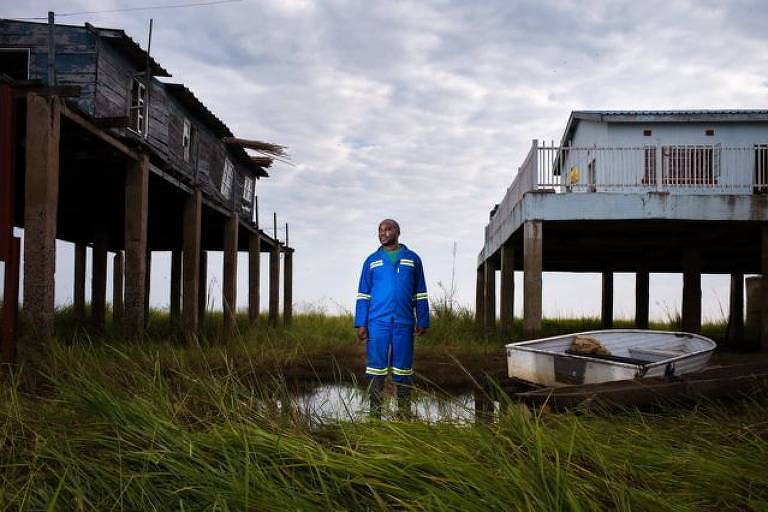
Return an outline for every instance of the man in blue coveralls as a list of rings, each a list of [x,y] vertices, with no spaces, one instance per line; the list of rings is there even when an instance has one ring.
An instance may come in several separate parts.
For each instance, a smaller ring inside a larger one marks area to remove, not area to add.
[[[398,413],[407,416],[410,412],[410,385],[413,374],[414,333],[419,336],[423,335],[429,327],[429,306],[422,263],[418,255],[399,242],[400,228],[397,222],[391,219],[385,219],[378,225],[378,235],[381,247],[365,259],[359,283],[355,314],[355,325],[360,342],[367,342],[367,359],[366,376],[370,379],[369,390],[371,416],[380,418],[382,397],[385,380],[391,369],[393,381],[397,384]]]

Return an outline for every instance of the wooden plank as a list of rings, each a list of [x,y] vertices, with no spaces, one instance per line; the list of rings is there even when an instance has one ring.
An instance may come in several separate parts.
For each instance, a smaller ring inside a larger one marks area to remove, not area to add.
[[[182,267],[182,251],[177,249],[171,251],[170,293],[170,316],[172,324],[176,325],[179,321],[181,310]]]
[[[284,312],[283,315],[284,325],[286,328],[290,327],[292,320],[292,301],[293,261],[293,253],[290,251],[284,251],[284,270],[283,274],[284,280],[284,296],[283,308]]]
[[[13,237],[5,264],[4,287],[3,295],[4,299],[2,311],[3,319],[0,334],[0,362],[7,365],[14,362],[16,350],[16,332],[18,320],[20,262],[21,241],[18,237]]]
[[[126,332],[128,336],[139,338],[143,336],[145,321],[145,282],[147,271],[147,226],[148,200],[149,158],[146,154],[140,160],[129,165],[126,174],[125,203],[126,207],[125,214],[125,319]]]
[[[254,325],[258,324],[260,309],[260,263],[261,241],[261,236],[257,233],[249,235],[249,292],[248,296],[249,318],[250,322]]]
[[[198,294],[198,308],[199,322],[202,323],[205,317],[207,309],[207,298],[208,288],[207,269],[208,265],[207,261],[207,251],[202,250],[200,254],[199,279]]]
[[[113,261],[113,300],[112,304],[113,310],[113,324],[120,325],[124,316],[124,257],[122,251],[118,251],[114,256]]]
[[[279,302],[279,286],[280,264],[280,245],[276,242],[271,249],[269,263],[270,267],[269,294],[269,322],[270,326],[275,327],[277,326]]]
[[[138,162],[144,158],[112,136],[108,134],[87,120],[64,105],[63,105],[60,113],[96,137],[130,158]]]
[[[54,292],[55,248],[59,183],[60,102],[58,98],[47,98],[29,93],[27,101],[26,174],[24,224],[25,228],[24,247],[24,311],[30,334],[36,339],[52,336],[54,327]]]
[[[107,233],[101,228],[96,234],[92,252],[91,296],[91,324],[98,330],[103,330],[105,324],[106,302],[107,260]]]
[[[5,261],[9,259],[13,237],[14,210],[15,200],[15,149],[16,137],[15,104],[12,90],[9,85],[0,84],[0,260]]]
[[[85,320],[85,297],[86,275],[86,244],[82,242],[75,243],[74,264],[74,277],[73,306],[74,314],[76,319],[81,322]]]
[[[182,328],[185,334],[189,338],[196,336],[198,327],[200,310],[200,287],[205,288],[205,282],[201,280],[201,269],[203,265],[201,261],[201,230],[202,196],[200,190],[195,190],[191,196],[186,199],[183,214],[183,254],[182,321]]]
[[[29,94],[35,94],[41,96],[76,97],[80,97],[82,89],[77,85],[70,85],[48,86],[41,85],[41,86],[18,87],[14,87],[14,95],[17,97],[23,97]]]
[[[222,285],[223,298],[222,302],[224,311],[224,327],[225,335],[230,336],[235,333],[236,327],[237,293],[237,268],[239,217],[237,213],[233,213],[225,222],[224,231],[223,272],[223,287]]]

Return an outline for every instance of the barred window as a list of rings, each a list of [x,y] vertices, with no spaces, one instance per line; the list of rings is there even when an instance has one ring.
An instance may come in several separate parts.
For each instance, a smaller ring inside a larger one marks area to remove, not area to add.
[[[143,82],[138,78],[134,78],[132,85],[131,98],[131,102],[129,110],[129,117],[130,121],[129,128],[139,134],[144,134],[146,127],[145,110],[146,92],[146,88]]]
[[[693,146],[687,145],[668,145],[662,147],[662,185],[715,185],[719,176],[720,153],[719,148],[712,145]],[[656,147],[649,146],[644,149],[644,184],[655,184],[657,179]]]

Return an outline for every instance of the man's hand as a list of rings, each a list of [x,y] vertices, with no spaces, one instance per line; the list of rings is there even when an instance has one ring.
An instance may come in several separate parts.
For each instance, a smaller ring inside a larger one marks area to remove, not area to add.
[[[366,342],[368,339],[368,331],[367,327],[363,326],[357,328],[357,336],[359,341],[362,342]]]
[[[416,327],[415,330],[415,332],[416,336],[420,336],[424,335],[427,331],[427,328]]]

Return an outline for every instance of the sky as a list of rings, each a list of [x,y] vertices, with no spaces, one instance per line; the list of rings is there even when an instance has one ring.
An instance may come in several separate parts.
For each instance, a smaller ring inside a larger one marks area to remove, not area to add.
[[[295,247],[293,295],[297,310],[351,311],[362,260],[377,247],[376,228],[381,218],[397,218],[402,228],[401,241],[422,256],[430,295],[438,297],[454,283],[456,303],[473,308],[476,265],[490,208],[502,198],[534,139],[559,140],[571,110],[603,109],[766,108],[768,97],[768,12],[760,0],[721,2],[697,1],[594,2],[574,1],[356,1],[252,0],[173,9],[148,9],[142,7],[199,3],[203,0],[68,0],[62,1],[2,0],[0,17],[45,17],[48,10],[57,12],[57,22],[121,28],[146,48],[149,17],[153,18],[152,56],[174,76],[170,81],[185,83],[238,136],[288,145],[292,165],[276,164],[258,185],[261,226],[271,226],[273,210],[280,225],[290,224],[290,245]],[[544,316],[600,315],[600,278],[598,274],[544,274]],[[680,275],[651,275],[651,317],[663,319],[681,309]],[[702,285],[704,319],[721,319],[727,311],[728,278],[704,275]],[[62,242],[57,255],[57,304],[72,301],[72,249]],[[167,306],[170,258],[165,253],[153,256],[152,305]],[[618,274],[615,286],[615,317],[632,318],[634,314],[634,276]],[[212,307],[220,304],[221,256],[208,256]],[[247,255],[239,260],[238,304],[246,307]],[[516,311],[522,310],[522,274],[517,273]],[[71,14],[127,8],[131,11]],[[262,304],[266,305],[266,282],[262,285]]]

